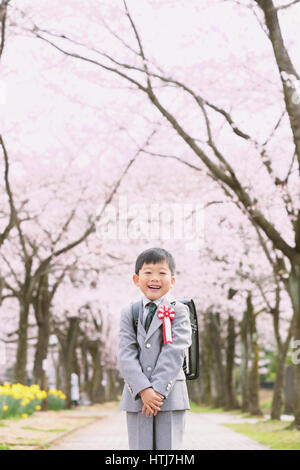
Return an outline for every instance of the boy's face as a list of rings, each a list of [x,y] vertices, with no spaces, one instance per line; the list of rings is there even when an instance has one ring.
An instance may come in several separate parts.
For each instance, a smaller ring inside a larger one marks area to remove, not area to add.
[[[169,266],[166,260],[155,263],[150,263],[148,264],[144,263],[140,270],[138,275],[133,273],[133,281],[140,289],[145,295],[145,296],[151,300],[155,300],[161,297],[167,293],[175,282],[175,277],[171,273]]]

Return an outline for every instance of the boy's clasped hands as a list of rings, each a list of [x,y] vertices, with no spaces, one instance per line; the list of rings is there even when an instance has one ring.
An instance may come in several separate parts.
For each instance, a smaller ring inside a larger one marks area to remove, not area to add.
[[[160,407],[163,403],[164,397],[153,389],[154,388],[150,387],[142,390],[140,393],[141,398],[143,402],[143,405],[142,414],[146,413],[146,417],[150,417],[158,415],[157,414],[159,410],[160,412]]]

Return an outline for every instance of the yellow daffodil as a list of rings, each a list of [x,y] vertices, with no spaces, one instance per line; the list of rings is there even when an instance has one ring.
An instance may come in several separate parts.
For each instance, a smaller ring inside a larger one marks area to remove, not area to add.
[[[41,390],[39,384],[32,384],[31,386],[27,386],[19,383],[11,384],[7,382],[0,386],[0,396],[7,396],[19,401],[19,405],[17,405],[18,411],[23,418],[29,417],[27,413],[21,413],[25,410],[21,408],[29,405],[32,401],[36,401],[33,404],[34,410],[38,411],[41,410],[41,406],[39,403],[48,396],[50,396],[62,402],[66,399],[66,395],[60,390],[52,389],[47,390],[49,391]],[[9,409],[8,405],[2,405],[2,411],[8,411],[9,416]]]

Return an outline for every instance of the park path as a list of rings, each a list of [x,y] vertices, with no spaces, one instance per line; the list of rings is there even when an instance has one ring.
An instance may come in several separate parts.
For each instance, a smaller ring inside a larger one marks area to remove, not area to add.
[[[194,413],[187,410],[186,417],[186,426],[182,450],[271,450],[267,447],[260,444],[246,436],[221,425],[223,423],[254,422],[251,418],[247,419],[226,413]],[[128,444],[125,412],[114,409],[99,411],[99,419],[89,425],[55,441],[47,450],[129,450]]]

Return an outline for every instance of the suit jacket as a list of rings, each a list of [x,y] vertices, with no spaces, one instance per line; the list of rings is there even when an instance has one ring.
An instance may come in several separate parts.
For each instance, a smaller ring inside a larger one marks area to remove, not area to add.
[[[159,318],[156,311],[147,334],[141,321],[143,304],[141,299],[140,305],[139,318],[136,334],[133,325],[133,318],[130,305],[122,309],[121,314],[117,359],[120,372],[125,382],[119,409],[134,412],[141,411],[143,406],[139,393],[143,389],[152,386],[154,390],[165,396],[161,411],[181,410],[190,409],[185,375],[183,370],[184,352],[191,344],[191,329],[189,317],[189,310],[187,306],[177,301],[173,307],[176,315],[172,321],[172,333],[173,343],[163,343],[163,320]],[[175,299],[168,293],[162,304],[167,305]]]

